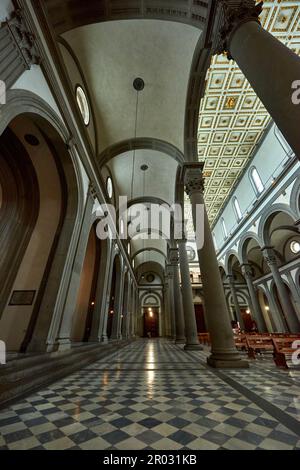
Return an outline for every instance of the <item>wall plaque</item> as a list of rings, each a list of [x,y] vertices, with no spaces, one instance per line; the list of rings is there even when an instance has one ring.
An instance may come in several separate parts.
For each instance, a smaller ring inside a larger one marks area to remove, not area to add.
[[[32,305],[35,297],[36,291],[34,290],[14,290],[12,294],[9,304],[11,306],[28,306]]]

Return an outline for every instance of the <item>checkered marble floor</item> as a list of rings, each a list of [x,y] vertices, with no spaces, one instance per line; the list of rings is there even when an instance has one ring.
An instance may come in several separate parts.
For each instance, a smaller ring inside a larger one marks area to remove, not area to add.
[[[262,365],[252,365],[250,370],[234,371],[215,371],[204,365],[208,351],[188,352],[166,340],[138,340],[125,348],[55,383],[0,412],[0,449],[86,449],[129,450],[150,449],[169,450],[190,449],[194,450],[219,449],[300,449],[300,430],[284,417],[299,419],[298,406],[299,376],[286,376],[267,363],[270,370],[265,372]],[[274,406],[270,414],[264,405],[255,400],[263,393],[266,401],[271,400]],[[251,399],[234,384],[242,384],[245,390],[252,389]]]

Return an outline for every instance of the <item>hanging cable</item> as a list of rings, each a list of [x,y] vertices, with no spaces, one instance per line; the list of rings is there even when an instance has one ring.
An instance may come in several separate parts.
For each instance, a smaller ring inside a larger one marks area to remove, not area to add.
[[[132,166],[132,170],[131,189],[131,201],[133,198],[133,189],[134,183],[135,165],[136,155],[136,151],[135,147],[133,151]],[[137,137],[137,128],[138,112],[139,96],[139,92],[137,89],[136,94],[136,101],[135,120],[134,137],[135,141]]]

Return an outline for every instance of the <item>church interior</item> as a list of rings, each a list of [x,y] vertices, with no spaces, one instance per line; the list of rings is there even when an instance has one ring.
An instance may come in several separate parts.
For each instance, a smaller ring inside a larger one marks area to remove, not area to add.
[[[300,450],[300,2],[296,0],[62,0],[0,0],[0,450],[150,450],[157,451],[248,450]]]

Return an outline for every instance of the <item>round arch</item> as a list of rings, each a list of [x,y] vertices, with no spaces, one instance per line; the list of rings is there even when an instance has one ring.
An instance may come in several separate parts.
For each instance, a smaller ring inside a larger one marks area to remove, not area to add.
[[[288,215],[295,221],[297,220],[297,214],[286,204],[274,204],[267,209],[263,214],[260,220],[258,228],[258,235],[259,239],[263,241],[263,245],[268,245],[268,231],[270,224],[272,221],[273,217],[275,217],[277,213],[282,212]]]
[[[115,20],[132,20],[136,19],[159,20],[169,21],[186,24],[197,28],[204,32],[209,11],[209,5],[204,4],[200,6],[192,4],[181,6],[175,1],[169,2],[167,6],[164,0],[157,0],[153,8],[150,1],[146,6],[142,0],[137,0],[133,8],[129,5],[124,5],[121,10],[115,7],[113,0],[107,0],[105,4],[102,8],[98,5],[82,5],[75,2],[67,2],[72,4],[68,5],[66,1],[50,0],[46,0],[45,3],[48,8],[48,13],[53,26],[57,35],[60,35],[72,29],[91,24]]]
[[[227,252],[225,256],[224,267],[225,265],[225,273],[230,274],[232,274],[232,266],[230,266],[230,260],[234,257],[238,260],[240,264],[242,264],[240,260],[238,251],[232,249]]]
[[[291,192],[290,201],[290,207],[294,214],[297,214],[297,219],[299,219],[300,217],[300,176],[298,176],[295,181]]]
[[[20,347],[20,351],[45,351],[48,347],[57,338],[59,323],[56,319],[62,315],[68,284],[68,280],[71,274],[71,265],[69,261],[76,248],[76,242],[84,207],[83,188],[80,166],[75,153],[68,147],[69,133],[58,115],[45,101],[33,93],[21,90],[9,90],[7,94],[7,104],[1,107],[0,135],[2,135],[11,124],[21,119],[34,127],[53,156],[57,169],[60,181],[62,206],[60,217],[40,284],[35,296],[32,306],[32,310],[24,338]],[[65,239],[69,240],[67,257]],[[23,258],[22,254],[19,259],[19,267]]]
[[[167,257],[163,251],[157,248],[151,247],[146,247],[148,248],[143,248],[134,253],[132,257],[131,258],[133,261],[135,258],[135,257],[142,253],[146,251],[151,252],[156,252],[163,256],[167,262]]]
[[[238,255],[237,257],[241,262],[241,264],[247,262],[246,251],[248,242],[252,239],[256,241],[260,248],[264,247],[263,246],[262,240],[255,233],[251,232],[245,232],[247,233],[243,234],[240,240],[238,251]]]
[[[112,145],[104,150],[98,157],[100,167],[106,164],[112,159],[125,153],[130,151],[137,150],[148,149],[157,151],[165,154],[169,156],[175,160],[179,163],[184,163],[184,156],[182,152],[176,147],[172,144],[158,139],[145,137],[146,138],[135,138],[122,141]]]

